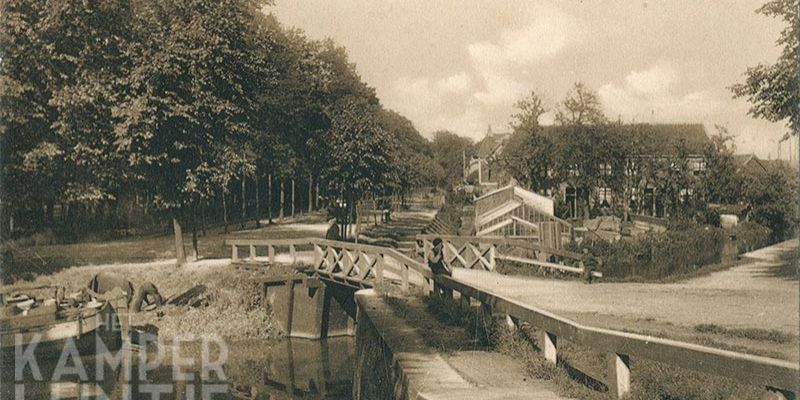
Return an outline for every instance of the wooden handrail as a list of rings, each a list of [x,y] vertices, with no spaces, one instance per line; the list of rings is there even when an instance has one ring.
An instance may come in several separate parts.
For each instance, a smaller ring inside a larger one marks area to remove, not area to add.
[[[393,248],[339,241],[330,240],[319,238],[299,238],[297,239],[227,239],[223,242],[225,246],[238,246],[281,247],[311,245],[327,246],[338,248],[346,249],[350,251],[359,251],[379,254],[390,257],[406,265],[425,278],[432,279],[432,274],[425,264],[406,255]]]
[[[582,258],[582,254],[562,249],[556,249],[540,245],[529,240],[513,238],[485,237],[471,236],[444,235],[428,234],[419,234],[415,236],[416,240],[426,240],[430,241],[437,238],[447,241],[458,243],[463,243],[467,242],[484,244],[505,245],[513,246],[531,250],[538,250],[546,253],[578,260]]]
[[[504,313],[513,320],[523,321],[546,332],[553,341],[559,336],[597,351],[615,355],[623,361],[624,368],[628,368],[628,357],[638,357],[704,373],[709,373],[729,378],[745,384],[773,388],[788,391],[797,392],[799,387],[800,365],[787,361],[730,351],[667,339],[587,326],[538,308],[502,296],[488,290],[475,288],[450,277],[437,275],[433,278],[437,285],[460,293],[464,296],[474,298],[490,308],[492,313]],[[610,382],[608,386],[619,395],[629,387],[629,382]],[[626,371],[624,379],[629,379],[629,371]],[[619,361],[614,368],[620,369]]]

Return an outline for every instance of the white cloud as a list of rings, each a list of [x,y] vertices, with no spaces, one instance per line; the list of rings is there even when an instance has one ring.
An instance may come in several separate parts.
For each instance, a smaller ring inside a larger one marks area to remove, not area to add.
[[[575,18],[547,4],[536,4],[527,13],[528,23],[521,28],[504,30],[498,42],[483,41],[470,44],[467,49],[476,70],[483,80],[484,90],[475,93],[475,98],[488,106],[509,105],[529,89],[513,77],[531,65],[554,56],[559,53],[568,45],[578,40],[582,31]]]
[[[675,72],[673,68],[667,66],[657,65],[647,70],[641,71],[632,71],[625,79],[627,87],[636,92],[643,95],[654,94],[659,94],[667,92],[673,84],[675,77]]]
[[[620,115],[624,121],[639,122],[698,122],[707,121],[710,116],[718,112],[722,102],[706,90],[694,91],[682,94],[676,93],[674,89],[677,74],[675,70],[668,66],[658,65],[646,70],[630,72],[625,78],[623,84],[609,83],[600,87],[598,92],[605,110],[612,119]]]
[[[436,86],[439,90],[443,92],[456,93],[461,93],[465,92],[471,88],[472,84],[472,78],[464,72],[461,72],[440,80],[437,82]]]

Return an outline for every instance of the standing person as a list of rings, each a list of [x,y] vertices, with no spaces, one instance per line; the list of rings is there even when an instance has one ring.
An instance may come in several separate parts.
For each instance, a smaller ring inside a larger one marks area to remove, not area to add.
[[[443,241],[439,238],[435,238],[433,241],[433,248],[426,256],[429,267],[434,274],[440,274],[450,276],[452,276],[452,269],[448,266],[443,253]]]
[[[587,248],[584,248],[582,258],[580,262],[583,269],[582,274],[582,278],[586,284],[591,284],[593,277],[592,272],[596,270],[598,265],[598,260],[593,254],[589,252]]]

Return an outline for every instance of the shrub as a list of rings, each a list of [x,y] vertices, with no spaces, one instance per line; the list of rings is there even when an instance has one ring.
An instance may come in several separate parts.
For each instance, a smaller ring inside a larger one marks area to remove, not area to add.
[[[594,245],[592,252],[602,258],[604,264],[599,268],[607,277],[617,278],[640,277],[650,279],[659,279],[694,272],[701,266],[719,263],[722,249],[727,237],[722,229],[689,224],[682,229],[674,228],[663,233],[637,237],[629,240],[622,240],[616,243],[598,242]]]
[[[735,235],[738,243],[738,249],[740,253],[746,252],[766,246],[771,244],[773,238],[771,229],[753,222],[744,222],[739,224],[731,230],[731,234]]]

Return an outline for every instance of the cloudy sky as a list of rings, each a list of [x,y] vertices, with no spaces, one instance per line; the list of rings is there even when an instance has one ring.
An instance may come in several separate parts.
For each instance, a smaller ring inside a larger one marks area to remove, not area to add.
[[[599,93],[607,116],[628,122],[700,122],[712,131],[714,124],[724,124],[737,136],[738,152],[753,152],[763,157],[777,157],[777,141],[786,131],[785,126],[752,119],[746,115],[748,104],[743,100],[733,100],[727,87],[741,80],[747,66],[775,60],[780,51],[774,44],[782,27],[779,22],[755,13],[764,0],[618,0],[614,1],[454,0],[280,0],[270,9],[284,24],[301,28],[312,38],[330,37],[346,47],[364,80],[375,87],[383,105],[408,117],[425,136],[440,128],[480,140],[490,123],[494,131],[507,131],[515,100],[534,90],[541,95],[551,110],[576,81],[582,81]],[[541,123],[552,123],[553,113],[544,116]],[[787,145],[783,145],[783,158],[788,157]]]

